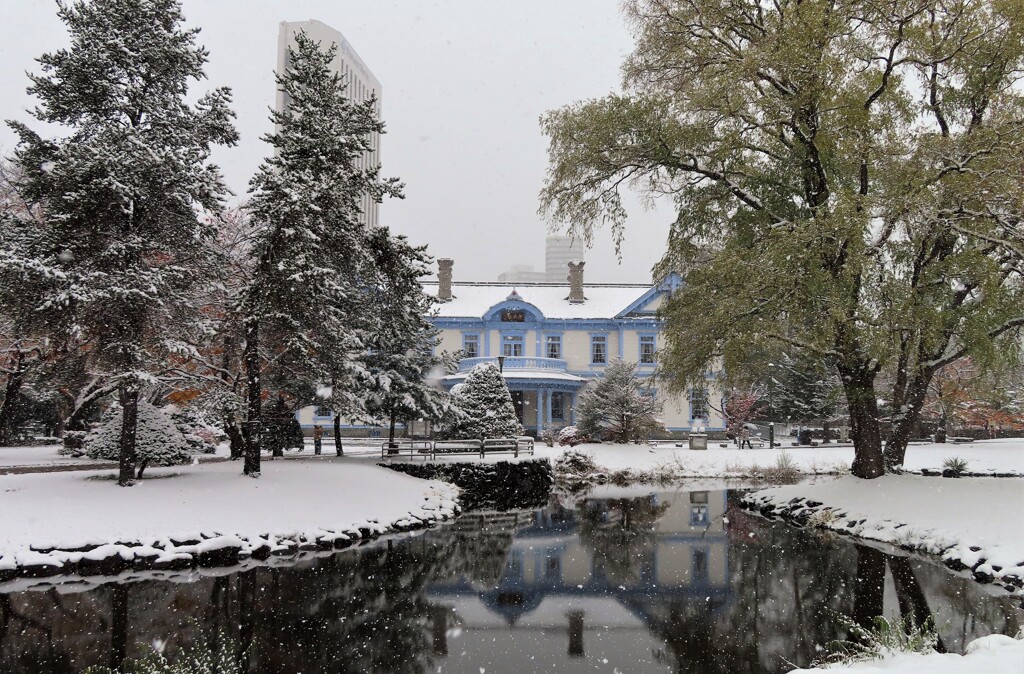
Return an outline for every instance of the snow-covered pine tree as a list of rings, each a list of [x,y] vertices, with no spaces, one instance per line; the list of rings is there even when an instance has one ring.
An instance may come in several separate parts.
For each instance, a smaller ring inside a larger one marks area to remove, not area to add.
[[[170,410],[156,407],[147,401],[139,399],[137,403],[136,452],[138,463],[137,479],[141,479],[146,466],[166,466],[183,464],[189,461],[192,451],[188,440],[175,423]],[[105,417],[103,423],[86,437],[85,446],[87,455],[92,459],[115,460],[120,459],[120,444],[122,433],[122,417],[118,408],[113,408]]]
[[[44,139],[21,122],[9,122],[21,138],[14,158],[21,173],[19,188],[26,198],[42,205],[46,219],[6,261],[31,280],[35,292],[24,301],[43,318],[45,332],[60,343],[71,339],[86,344],[96,356],[93,367],[117,383],[123,414],[119,448],[120,485],[131,485],[134,475],[139,384],[154,377],[154,366],[180,347],[177,337],[195,317],[194,284],[205,275],[196,269],[210,258],[205,243],[215,233],[211,222],[197,212],[218,210],[226,192],[217,167],[209,162],[211,146],[236,143],[228,88],[215,89],[191,105],[186,101],[190,84],[203,78],[207,51],[195,43],[198,29],[185,29],[179,0],[98,0],[60,4],[58,12],[70,32],[70,46],[39,57],[43,73],[31,76],[30,92],[40,100],[32,114],[38,121],[63,127],[53,140]]]
[[[439,420],[444,413],[445,399],[431,379],[431,372],[444,366],[443,358],[433,354],[438,332],[427,319],[436,300],[424,292],[420,280],[429,273],[430,258],[423,247],[412,246],[405,237],[392,235],[385,227],[368,230],[368,243],[374,258],[377,281],[366,297],[368,308],[376,314],[379,325],[368,337],[367,350],[363,357],[370,393],[363,407],[373,421],[389,423],[389,442],[394,440],[395,424],[423,418]]]
[[[497,366],[489,361],[474,366],[467,376],[465,381],[452,391],[452,403],[460,413],[452,416],[459,420],[458,426],[450,431],[451,436],[461,438],[504,438],[515,437],[521,434],[522,428],[517,418],[511,395]]]
[[[374,328],[373,315],[362,311],[361,294],[373,272],[365,239],[365,228],[359,223],[360,201],[365,195],[379,202],[386,196],[402,196],[397,179],[381,179],[379,166],[364,166],[372,132],[384,133],[384,125],[376,116],[374,99],[357,104],[346,95],[344,81],[331,67],[337,47],[324,48],[301,32],[296,37],[296,47],[288,51],[288,67],[276,77],[288,103],[287,109],[270,113],[277,130],[264,138],[274,148],[274,155],[265,160],[250,183],[252,197],[248,207],[255,227],[253,276],[242,297],[241,308],[245,318],[245,361],[247,376],[247,413],[245,475],[258,476],[260,469],[260,411],[264,376],[312,400],[316,385],[331,381],[341,388],[355,378],[349,374],[364,348],[364,336]],[[273,350],[273,366],[265,373],[260,343]]]
[[[652,395],[645,394],[636,375],[636,364],[617,360],[609,363],[602,377],[590,382],[580,395],[576,409],[577,426],[581,432],[594,438],[609,436],[616,442],[623,443],[644,436],[661,427],[658,416],[661,412],[661,406]]]

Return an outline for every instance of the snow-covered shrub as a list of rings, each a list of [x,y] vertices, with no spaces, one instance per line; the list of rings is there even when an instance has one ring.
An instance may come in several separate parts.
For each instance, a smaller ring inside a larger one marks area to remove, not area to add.
[[[553,447],[558,437],[558,435],[554,429],[547,427],[542,432],[539,439],[543,442],[549,447]]]
[[[165,409],[159,408],[141,399],[138,403],[138,412],[136,434],[136,451],[139,467],[139,477],[147,465],[165,466],[182,464],[189,461],[191,452],[188,441],[175,425],[171,416]],[[91,458],[116,461],[119,457],[119,445],[122,423],[122,409],[115,405],[107,413],[101,425],[88,434],[85,443],[86,454]]]
[[[79,457],[85,455],[84,445],[87,434],[87,431],[65,431],[62,446],[58,451],[58,455],[67,456]]]
[[[226,434],[223,429],[208,420],[203,410],[192,406],[179,409],[175,406],[167,406],[164,410],[171,415],[172,420],[187,442],[192,452],[197,453],[213,453],[220,442],[226,438]]]
[[[568,426],[560,429],[557,440],[560,446],[568,446],[573,447],[579,444],[590,442],[589,436],[581,431],[577,426]]]
[[[497,366],[489,361],[474,366],[461,386],[454,390],[451,398],[453,407],[458,407],[457,426],[448,430],[450,437],[461,439],[466,438],[513,438],[522,434],[522,427],[517,418],[511,395]]]
[[[565,452],[555,460],[554,466],[556,474],[562,476],[584,477],[596,471],[598,467],[595,461],[591,456],[580,451],[571,450]]]

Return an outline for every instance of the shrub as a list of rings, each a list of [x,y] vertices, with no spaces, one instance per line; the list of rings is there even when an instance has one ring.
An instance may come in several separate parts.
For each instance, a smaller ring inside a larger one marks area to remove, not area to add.
[[[567,446],[574,447],[579,444],[590,442],[590,437],[575,426],[568,426],[560,430],[557,438],[559,446]]]
[[[874,624],[870,627],[865,627],[846,616],[840,616],[839,622],[849,634],[850,639],[834,642],[828,646],[829,653],[823,660],[813,663],[813,668],[835,664],[845,664],[880,659],[889,654],[903,652],[926,653],[933,652],[938,642],[938,638],[930,620],[924,625],[917,625],[911,617],[891,622],[880,616],[875,618]]]
[[[943,476],[957,478],[961,477],[967,470],[968,462],[962,458],[954,456],[945,459],[943,463]]]
[[[540,440],[545,443],[546,446],[550,447],[554,447],[555,442],[558,438],[558,434],[554,429],[550,428],[545,428],[540,435]]]
[[[187,463],[192,455],[188,441],[175,425],[170,415],[164,409],[158,408],[141,399],[138,404],[138,412],[136,434],[136,452],[139,462],[139,478],[148,465],[165,466]],[[121,407],[115,406],[108,411],[102,424],[87,435],[85,446],[88,458],[115,461],[119,459],[122,418]]]
[[[554,465],[556,474],[574,476],[580,477],[589,475],[597,470],[597,464],[591,456],[582,452],[573,450],[564,452],[561,456],[557,458]]]

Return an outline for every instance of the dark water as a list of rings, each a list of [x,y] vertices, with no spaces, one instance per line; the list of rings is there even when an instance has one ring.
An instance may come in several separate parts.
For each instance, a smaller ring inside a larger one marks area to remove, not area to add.
[[[77,672],[92,664],[108,665],[143,654],[159,638],[169,654],[195,643],[201,633],[230,636],[248,672],[459,672],[478,674],[541,672],[783,672],[816,659],[824,645],[846,635],[838,614],[868,621],[873,615],[934,617],[944,648],[957,652],[973,638],[992,633],[1016,633],[1022,623],[1019,605],[931,563],[771,523],[741,512],[726,491],[679,491],[655,492],[607,490],[574,501],[554,500],[545,510],[466,514],[453,524],[412,537],[331,554],[326,553],[240,570],[207,570],[189,573],[65,583],[19,580],[0,587],[0,672]]]

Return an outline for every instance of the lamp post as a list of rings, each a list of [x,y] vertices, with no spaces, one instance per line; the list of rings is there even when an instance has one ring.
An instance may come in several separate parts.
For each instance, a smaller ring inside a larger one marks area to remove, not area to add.
[[[503,374],[503,365],[505,360],[505,356],[503,355],[498,355],[497,358],[499,366],[499,372]]]

